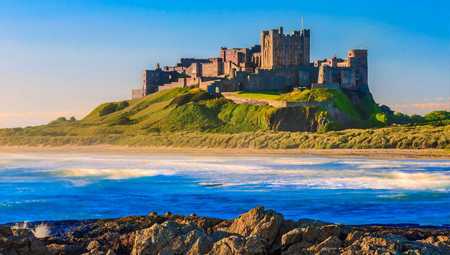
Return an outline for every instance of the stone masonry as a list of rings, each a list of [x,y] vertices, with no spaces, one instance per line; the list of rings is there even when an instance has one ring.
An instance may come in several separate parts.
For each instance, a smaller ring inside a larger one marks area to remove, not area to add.
[[[243,90],[248,91],[288,91],[298,87],[303,88],[336,88],[355,91],[368,91],[368,53],[366,49],[353,49],[349,51],[345,60],[336,57],[310,62],[310,29],[301,29],[285,35],[283,27],[262,32],[260,36],[260,45],[255,45],[249,48],[230,48],[224,47],[220,48],[218,56],[210,58],[182,58],[179,63],[174,66],[166,66],[161,68],[158,63],[154,70],[144,70],[141,88],[132,90],[132,95],[134,99],[143,97],[152,93],[162,90],[179,87],[198,87],[212,93],[230,92]]]

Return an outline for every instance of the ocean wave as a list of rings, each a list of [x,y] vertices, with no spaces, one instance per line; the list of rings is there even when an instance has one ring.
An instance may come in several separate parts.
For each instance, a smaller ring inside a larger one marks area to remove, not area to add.
[[[39,204],[47,202],[47,200],[41,199],[25,199],[27,200],[13,201],[0,202],[0,207],[11,207],[27,205],[32,204]]]
[[[254,187],[281,188],[285,187],[294,188],[338,189],[362,189],[385,190],[431,190],[445,192],[450,192],[450,178],[437,175],[426,175],[422,174],[416,175],[403,175],[402,172],[388,176],[374,176],[370,177],[364,176],[345,177],[323,176],[320,178],[306,178],[299,176],[286,178],[273,176],[271,179],[265,178],[253,178],[243,177],[238,180],[229,179],[215,180],[211,180],[215,187],[240,187],[245,186]]]
[[[94,177],[107,179],[112,180],[118,180],[134,178],[148,177],[162,175],[174,175],[176,172],[169,170],[163,170],[137,169],[107,169],[85,168],[78,168],[76,169],[65,169],[57,172],[57,175],[61,177]]]
[[[384,160],[357,158],[293,157],[253,156],[249,157],[195,156],[173,156],[169,155],[159,156],[75,155],[32,155],[17,155],[12,158],[4,159],[0,153],[0,162],[6,162],[10,166],[26,168],[29,173],[25,176],[21,173],[16,176],[4,172],[3,178],[23,179],[56,177],[66,179],[75,186],[84,186],[101,179],[118,180],[166,175],[187,176],[197,180],[197,185],[214,188],[245,187],[246,189],[275,188],[285,188],[358,189],[369,189],[432,190],[449,192],[450,186],[450,161],[440,160]],[[0,181],[2,178],[2,172],[0,168]]]

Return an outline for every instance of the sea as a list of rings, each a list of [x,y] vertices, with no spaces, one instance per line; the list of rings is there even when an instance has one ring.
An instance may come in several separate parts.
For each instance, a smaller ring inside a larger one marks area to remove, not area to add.
[[[0,223],[111,218],[133,215],[145,215],[151,212],[188,215],[194,213],[198,215],[228,219],[233,218],[256,206],[263,206],[281,213],[290,220],[311,219],[344,224],[412,224],[441,226],[450,224],[450,160],[398,159],[376,159],[364,157],[335,157],[294,155],[240,155],[236,156],[212,155],[154,154],[147,155],[91,153],[0,153]]]

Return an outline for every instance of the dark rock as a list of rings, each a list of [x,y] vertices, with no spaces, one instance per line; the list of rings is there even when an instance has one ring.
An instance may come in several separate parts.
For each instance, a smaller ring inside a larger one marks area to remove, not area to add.
[[[332,255],[336,254],[351,255],[400,254],[450,254],[450,228],[421,228],[417,226],[345,226],[310,220],[294,221],[284,220],[283,216],[273,211],[262,208],[256,208],[231,221],[193,215],[186,217],[176,215],[136,217],[127,217],[119,219],[71,222],[66,227],[63,222],[52,222],[48,223],[52,229],[58,229],[56,236],[37,240],[29,229],[12,229],[7,226],[0,226],[0,255],[82,255],[119,255],[186,254],[190,255],[203,254],[219,255],[223,254],[286,255],[302,254],[307,255]]]

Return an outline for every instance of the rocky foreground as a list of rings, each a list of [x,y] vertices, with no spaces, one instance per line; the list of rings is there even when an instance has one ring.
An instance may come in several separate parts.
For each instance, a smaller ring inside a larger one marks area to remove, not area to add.
[[[346,226],[307,220],[295,221],[285,220],[281,214],[262,208],[255,208],[233,220],[224,220],[194,216],[183,217],[168,213],[163,216],[152,213],[144,217],[128,217],[119,219],[107,220],[60,222],[46,223],[50,231],[41,230],[32,232],[33,226],[27,228],[0,226],[0,255],[46,254],[103,254],[107,255],[120,254],[146,255],[155,254],[284,254],[321,254],[325,255],[340,254],[450,254],[450,229],[446,228],[439,229],[433,228],[374,226]]]

